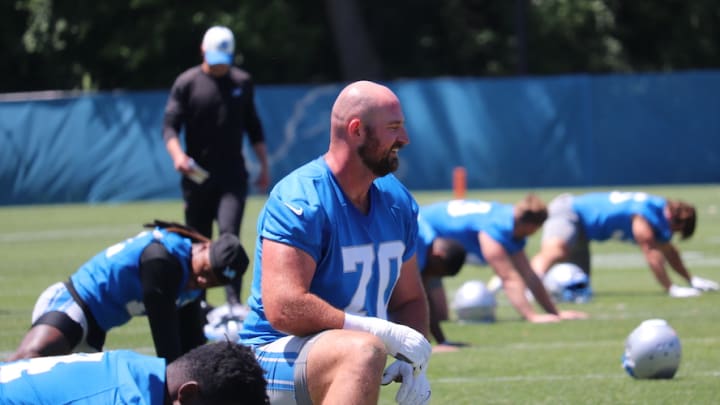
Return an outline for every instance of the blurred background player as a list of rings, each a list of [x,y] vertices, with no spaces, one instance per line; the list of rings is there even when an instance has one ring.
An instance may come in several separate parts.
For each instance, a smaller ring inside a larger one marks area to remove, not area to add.
[[[248,192],[248,174],[243,153],[243,137],[246,132],[261,169],[254,185],[264,193],[270,183],[267,155],[263,129],[256,110],[254,86],[250,76],[247,72],[233,65],[235,46],[234,34],[227,27],[213,26],[205,32],[201,47],[203,61],[201,65],[190,68],[179,75],[172,86],[165,110],[163,129],[163,138],[176,170],[184,175],[181,182],[186,224],[197,230],[208,238],[212,238],[213,222],[217,221],[219,235],[226,233],[239,236]],[[240,304],[241,278],[237,278],[226,286],[226,298],[229,305]],[[183,151],[179,136],[184,129],[185,147]]]
[[[563,194],[553,199],[549,206],[549,218],[544,226],[541,249],[532,259],[533,269],[542,277],[556,262],[569,262],[579,266],[590,278],[591,272],[590,241],[605,241],[611,239],[637,244],[641,249],[654,276],[668,294],[673,297],[689,297],[699,295],[701,291],[718,290],[718,282],[691,275],[685,266],[678,250],[671,242],[673,234],[680,233],[683,240],[691,237],[695,231],[697,216],[695,206],[682,201],[669,199],[640,192],[628,192],[612,191],[579,195]],[[692,287],[686,287],[673,284],[665,269],[665,262]]]
[[[547,216],[547,207],[535,194],[529,194],[515,204],[505,204],[475,200],[454,200],[436,203],[421,207],[420,216],[432,229],[437,236],[457,241],[465,248],[469,260],[482,264],[488,264],[499,278],[508,300],[523,318],[533,323],[556,322],[565,319],[586,319],[587,314],[577,311],[559,311],[545,289],[540,279],[533,271],[524,250],[528,237],[532,235],[541,227]],[[537,313],[525,294],[526,286],[547,314]]]
[[[67,281],[54,284],[44,291],[38,299],[32,314],[32,326],[10,360],[42,356],[60,355],[74,352],[93,352],[102,350],[107,332],[112,328],[125,324],[134,316],[147,315],[157,355],[171,361],[193,348],[207,342],[203,332],[204,319],[199,300],[200,293],[207,288],[225,284],[242,275],[248,266],[248,258],[237,237],[225,233],[213,242],[184,226],[156,221],[151,229],[103,250],[79,268]]]
[[[229,342],[219,342],[198,347],[170,362],[165,359],[140,354],[127,350],[118,350],[88,354],[86,353],[19,360],[7,363],[0,363],[0,402],[4,404],[125,404],[232,404],[255,405],[269,404],[263,372],[250,349],[244,346]]]
[[[252,346],[268,380],[269,395],[273,404],[316,403],[345,404],[378,404],[380,384],[403,379],[396,398],[400,404],[426,404],[430,399],[431,391],[425,372],[432,348],[426,338],[428,319],[427,305],[415,257],[417,230],[417,204],[411,194],[392,174],[399,166],[398,151],[409,142],[400,101],[389,88],[372,82],[361,81],[349,84],[339,94],[331,110],[329,147],[327,153],[293,171],[274,187],[258,219],[258,233],[252,289],[248,304],[251,310],[244,322],[241,334],[242,342]],[[398,359],[385,369],[388,354]]]
[[[462,244],[455,240],[438,237],[430,225],[419,215],[418,220],[418,234],[416,256],[429,306],[430,332],[437,344],[433,349],[434,352],[447,351],[453,351],[468,344],[461,342],[455,342],[447,340],[440,326],[440,322],[449,320],[448,301],[442,278],[448,276],[454,276],[461,270],[466,258],[466,252]]]

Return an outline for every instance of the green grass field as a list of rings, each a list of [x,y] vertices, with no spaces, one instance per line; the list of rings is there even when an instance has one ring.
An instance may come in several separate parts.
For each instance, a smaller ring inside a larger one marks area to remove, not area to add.
[[[589,320],[540,325],[524,323],[502,295],[498,296],[498,322],[491,324],[465,325],[447,321],[443,326],[450,340],[471,342],[471,346],[458,352],[432,355],[428,375],[433,387],[433,404],[711,404],[720,402],[720,293],[707,293],[698,298],[676,299],[667,297],[655,281],[636,247],[610,242],[593,246],[593,301],[587,304],[560,306],[584,310],[592,316]],[[181,201],[166,201],[108,205],[75,205],[0,207],[0,290],[0,360],[15,349],[29,325],[31,312],[36,298],[50,284],[63,280],[85,261],[100,250],[139,231],[142,223],[155,218],[181,220]],[[626,336],[642,321],[651,318],[665,318],[680,336],[683,352],[680,368],[674,380],[654,381],[636,381],[626,375],[619,365]],[[698,229],[691,240],[676,243],[692,273],[720,281],[720,185],[628,188],[686,200],[697,205],[699,217]],[[109,332],[106,349],[131,348],[153,355],[151,336],[145,318],[135,318],[128,324]],[[249,200],[241,237],[246,247],[254,248],[255,220],[265,197],[255,196]],[[489,280],[490,268],[467,265],[457,277],[445,280],[449,297],[462,282],[471,279]],[[525,190],[472,190],[467,197],[512,203],[521,198]],[[416,197],[421,204],[452,198],[449,192],[417,192]],[[543,189],[534,191],[547,201],[558,193],[568,191],[586,192],[592,189]],[[381,389],[381,404],[392,404],[397,388],[395,384]],[[536,252],[540,234],[530,239],[527,251],[530,256]],[[216,288],[209,295],[211,302],[222,303],[223,292]],[[673,273],[673,281],[682,283]]]

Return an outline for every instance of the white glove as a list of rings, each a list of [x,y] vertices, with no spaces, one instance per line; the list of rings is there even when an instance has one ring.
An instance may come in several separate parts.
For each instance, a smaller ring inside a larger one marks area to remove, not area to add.
[[[684,287],[675,285],[671,285],[671,286],[668,292],[670,296],[676,298],[680,298],[693,297],[701,295],[700,291],[694,288],[690,287]]]
[[[703,291],[716,291],[720,289],[720,285],[716,282],[708,279],[700,278],[702,277],[693,276],[691,279],[691,286],[696,289]]]
[[[424,405],[429,403],[431,395],[431,388],[424,369],[415,375],[413,368],[409,363],[400,360],[396,360],[384,372],[381,382],[383,386],[395,381],[401,382],[401,386],[398,391],[395,398],[397,403],[401,405]]]
[[[430,358],[432,347],[428,340],[419,332],[407,326],[394,323],[389,321],[374,317],[368,317],[353,315],[345,313],[344,329],[368,332],[380,338],[385,345],[386,349],[390,355],[400,360],[403,360],[411,364],[414,369],[421,370],[425,369]]]

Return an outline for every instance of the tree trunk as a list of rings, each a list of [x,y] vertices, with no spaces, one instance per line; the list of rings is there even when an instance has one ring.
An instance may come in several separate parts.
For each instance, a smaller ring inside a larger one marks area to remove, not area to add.
[[[364,22],[359,14],[356,0],[326,0],[325,3],[338,54],[340,59],[342,78],[347,81],[364,80],[382,80],[382,67],[380,61],[369,37]]]

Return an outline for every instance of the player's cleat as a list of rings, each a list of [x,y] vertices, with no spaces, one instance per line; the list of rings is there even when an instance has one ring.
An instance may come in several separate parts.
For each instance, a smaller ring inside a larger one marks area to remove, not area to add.
[[[703,291],[716,291],[720,289],[720,285],[716,282],[708,279],[700,278],[702,277],[693,276],[691,279],[691,286],[696,289]]]
[[[243,321],[249,312],[249,307],[238,304],[233,305],[225,304],[211,310],[207,315],[207,323],[204,327],[204,333],[207,339],[211,341],[221,341],[227,339],[234,342],[239,339],[239,332],[242,326]]]

